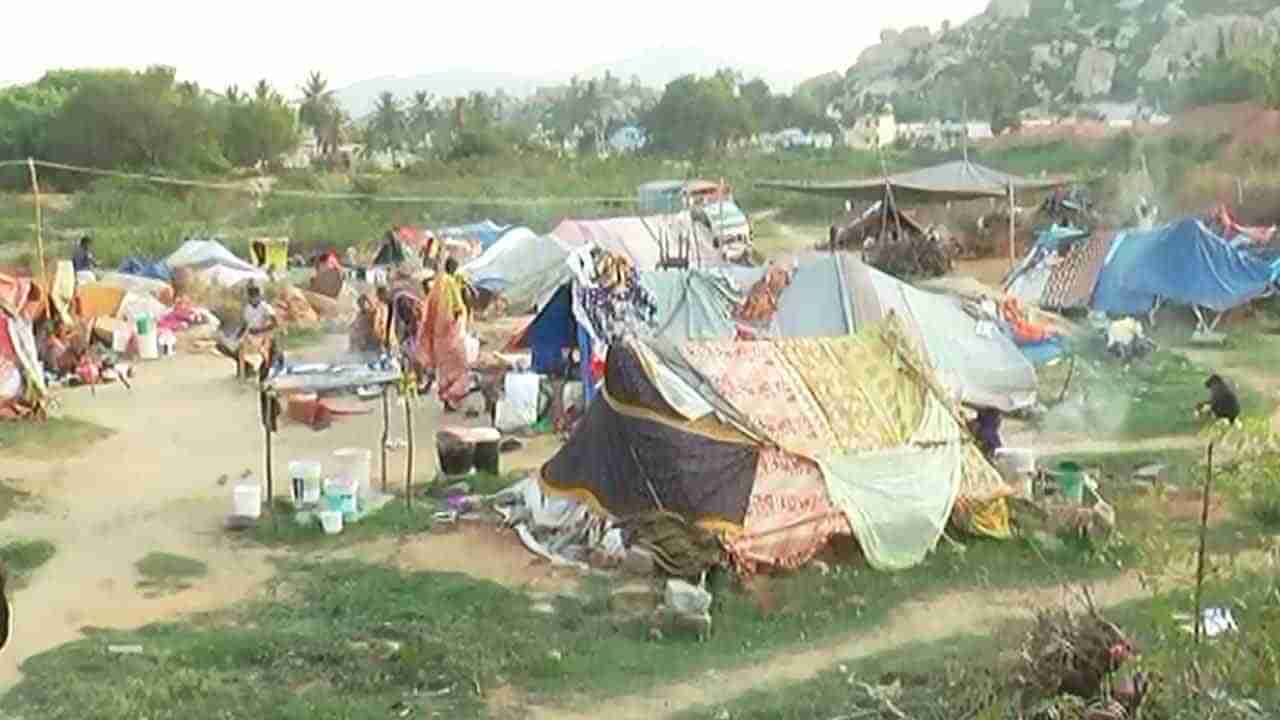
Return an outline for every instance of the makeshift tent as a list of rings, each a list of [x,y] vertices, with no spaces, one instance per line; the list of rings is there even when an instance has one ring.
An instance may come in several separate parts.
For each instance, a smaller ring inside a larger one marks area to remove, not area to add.
[[[714,245],[709,228],[692,220],[689,212],[641,217],[624,217],[593,220],[564,220],[550,233],[567,248],[593,246],[628,258],[637,269],[648,270],[660,267],[672,260],[687,260],[689,267],[717,266],[726,264],[722,254]]]
[[[491,220],[486,219],[484,221],[445,228],[438,230],[436,236],[443,238],[452,238],[478,241],[482,248],[486,250],[498,241],[503,233],[512,227],[497,224]]]
[[[30,320],[20,314],[11,313],[6,309],[0,309],[0,419],[25,416],[31,412],[41,412],[48,397],[48,391]]]
[[[462,272],[474,286],[502,295],[511,309],[520,311],[537,307],[570,278],[571,273],[567,263],[569,252],[553,235],[540,236],[525,228],[513,228],[505,233],[480,256],[463,265]]]
[[[1117,234],[1105,259],[1093,297],[1092,307],[1098,311],[1119,315],[1148,313],[1160,300],[1223,312],[1274,291],[1280,273],[1280,261],[1268,263],[1242,248],[1236,248],[1214,233],[1200,219],[1190,218],[1148,231],[1125,231]]]
[[[735,564],[747,572],[761,564],[794,567],[813,557],[833,534],[854,534],[873,568],[900,569],[918,563],[935,544],[954,512],[966,527],[1000,537],[1009,533],[1001,501],[1010,491],[967,438],[953,406],[894,319],[851,337],[748,342],[718,341],[677,345],[631,341],[611,348],[602,401],[593,403],[569,442],[542,468],[541,479],[548,491],[583,499],[600,512],[622,517],[662,507],[719,530]]]
[[[226,287],[230,287],[247,280],[262,282],[267,279],[266,274],[248,262],[237,257],[216,239],[189,239],[164,261],[170,269],[188,268],[211,284]]]
[[[1002,172],[965,160],[961,160],[899,174],[856,180],[828,182],[804,181],[761,181],[756,184],[761,187],[829,196],[835,198],[874,202],[883,198],[887,186],[899,202],[918,203],[960,201],[990,198],[1006,199],[1011,192],[1042,190],[1069,183],[1069,179],[1030,179]]]
[[[1069,310],[1087,307],[1114,235],[1107,233],[1091,233],[1077,228],[1055,225],[1040,233],[1035,244],[1024,259],[1010,272],[1004,283],[1005,290],[1026,304],[1053,310]]]

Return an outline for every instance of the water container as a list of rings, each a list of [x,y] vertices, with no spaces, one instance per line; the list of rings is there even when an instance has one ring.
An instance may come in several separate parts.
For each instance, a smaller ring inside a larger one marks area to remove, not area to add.
[[[136,322],[137,330],[138,354],[141,359],[146,360],[158,359],[160,355],[157,330],[153,320],[149,315],[143,314],[138,317]]]
[[[141,313],[136,318],[136,333],[139,335],[144,335],[153,330],[155,326],[154,321],[149,314]]]
[[[261,486],[256,484],[241,484],[233,487],[233,514],[238,517],[257,518],[261,516],[262,495]]]
[[[371,486],[370,479],[372,459],[372,451],[362,448],[342,448],[333,453],[332,475],[334,479],[343,484],[350,487],[361,497],[368,499],[374,491]]]
[[[1057,481],[1063,497],[1069,501],[1079,504],[1083,502],[1084,490],[1084,475],[1082,467],[1075,462],[1065,461],[1057,464],[1054,469],[1053,474]]]
[[[295,505],[314,504],[318,502],[321,491],[321,485],[322,467],[320,463],[312,461],[299,461],[289,462],[289,472],[292,494]]]
[[[343,528],[343,513],[336,511],[320,511],[318,515],[325,533],[329,535],[335,535],[341,533]]]
[[[130,340],[134,337],[132,331],[127,325],[114,328],[112,334],[112,351],[118,354],[123,355],[128,353]]]

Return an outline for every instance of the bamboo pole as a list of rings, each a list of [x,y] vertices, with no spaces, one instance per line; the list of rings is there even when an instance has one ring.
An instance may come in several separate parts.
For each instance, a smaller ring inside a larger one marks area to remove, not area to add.
[[[414,475],[415,457],[415,441],[413,423],[413,403],[410,395],[406,394],[403,399],[405,410],[407,441],[407,450],[408,456],[406,466],[405,490],[406,504],[407,509],[412,509],[412,480]]]
[[[48,316],[52,288],[49,279],[44,248],[42,226],[42,206],[37,172],[34,159],[29,157],[27,160],[31,181],[34,205],[35,229],[35,239],[40,277],[45,289],[42,302],[44,315]]]
[[[1008,185],[1009,227],[1009,248],[1010,271],[1012,271],[1016,264],[1016,228],[1015,209],[1016,209],[1014,188],[1012,180]]]
[[[382,490],[384,494],[387,492],[388,484],[388,450],[390,417],[389,400],[389,385],[383,385],[381,403],[382,401],[382,423],[381,446],[381,480]]]
[[[1195,643],[1199,644],[1202,638],[1204,621],[1203,614],[1203,588],[1205,569],[1208,520],[1213,479],[1213,456],[1214,442],[1210,441],[1207,452],[1207,471],[1203,494],[1203,499],[1196,575],[1195,612],[1194,624],[1195,630]]]

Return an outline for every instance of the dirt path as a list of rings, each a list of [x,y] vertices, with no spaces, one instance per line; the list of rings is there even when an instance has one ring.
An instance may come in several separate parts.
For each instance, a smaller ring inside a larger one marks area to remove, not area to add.
[[[15,633],[0,660],[0,690],[19,680],[19,667],[28,657],[80,637],[83,627],[131,627],[225,606],[254,595],[273,574],[272,553],[226,533],[221,527],[231,508],[231,486],[245,469],[262,478],[263,442],[255,392],[232,379],[232,364],[223,358],[189,355],[142,365],[132,391],[119,386],[99,388],[96,397],[78,389],[61,394],[67,414],[111,428],[116,434],[78,456],[37,462],[3,459],[1,476],[40,501],[8,517],[0,528],[0,543],[19,538],[46,539],[57,545],[57,556],[35,574],[30,585],[15,594]],[[377,414],[339,419],[324,433],[285,423],[276,443],[275,477],[285,479],[289,460],[303,458],[326,459],[337,447],[377,448],[381,422]],[[151,552],[167,552],[199,559],[209,566],[209,574],[181,593],[148,599],[138,589],[134,563]],[[422,402],[414,419],[420,438],[431,437],[439,420],[434,402]],[[418,450],[419,477],[433,477],[437,460],[429,449]],[[331,357],[346,339],[333,339],[306,355]],[[389,475],[403,478],[404,451],[390,454]],[[391,437],[403,437],[403,412],[393,412]],[[287,479],[277,482],[277,495],[287,494]]]
[[[872,632],[856,632],[818,645],[810,649],[776,655],[763,662],[727,671],[710,671],[697,678],[650,689],[642,693],[608,700],[608,716],[617,720],[666,718],[699,707],[716,707],[733,701],[747,693],[807,681],[841,662],[854,661],[910,644],[940,641],[952,637],[986,631],[1010,620],[1029,617],[1034,608],[1061,603],[1068,595],[1061,587],[1012,592],[976,591],[950,594],[927,602],[908,603],[894,610],[886,624]],[[1130,575],[1093,588],[1095,600],[1101,607],[1118,605],[1145,596],[1138,580]],[[599,711],[577,712],[565,708],[527,707],[526,712],[537,720],[583,720],[600,716]]]

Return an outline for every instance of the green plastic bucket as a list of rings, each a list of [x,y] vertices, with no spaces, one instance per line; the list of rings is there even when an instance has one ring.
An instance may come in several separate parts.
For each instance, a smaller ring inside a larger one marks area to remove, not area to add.
[[[136,333],[140,336],[144,336],[150,334],[154,326],[153,324],[153,320],[149,315],[143,314],[136,317]]]
[[[1082,503],[1084,495],[1084,475],[1083,468],[1075,462],[1065,461],[1057,464],[1054,469],[1054,475],[1064,498],[1075,503]]]

